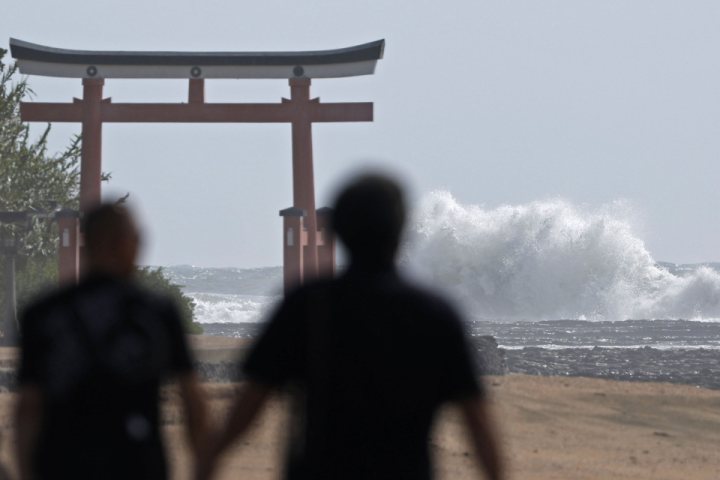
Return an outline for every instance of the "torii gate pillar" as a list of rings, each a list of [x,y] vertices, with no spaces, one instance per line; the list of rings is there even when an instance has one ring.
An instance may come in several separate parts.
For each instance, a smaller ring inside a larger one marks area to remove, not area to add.
[[[96,79],[84,78],[83,83],[82,120],[82,145],[80,179],[80,211],[86,212],[100,205],[101,201],[102,159],[102,100],[104,79]]]
[[[303,249],[303,279],[312,279],[318,276],[317,220],[316,216],[312,140],[312,124],[309,111],[307,107],[310,102],[310,88],[311,80],[307,78],[289,79],[291,91],[291,101],[294,107],[294,112],[292,124],[292,148],[293,158],[292,162],[293,176],[293,198],[294,206],[305,211],[306,215],[303,219],[303,226],[307,233],[307,243]]]
[[[322,241],[318,246],[318,272],[321,277],[334,277],[336,270],[336,259],[335,236],[331,226],[331,218],[333,210],[327,207],[322,207],[316,211],[318,232],[322,235]]]
[[[303,225],[303,219],[307,213],[306,211],[296,207],[290,207],[279,212],[283,219],[283,288],[286,293],[303,284],[304,270],[303,266],[304,260],[304,246],[307,242],[307,234],[304,230]]]
[[[66,209],[56,213],[56,219],[58,220],[59,234],[59,282],[61,286],[74,284],[78,282],[80,271],[80,248],[81,244],[80,237],[79,222],[82,215],[80,211]]]

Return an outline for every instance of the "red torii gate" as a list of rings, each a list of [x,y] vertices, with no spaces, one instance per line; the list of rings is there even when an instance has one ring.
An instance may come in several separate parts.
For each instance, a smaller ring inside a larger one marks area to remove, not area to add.
[[[335,270],[335,243],[327,222],[329,208],[316,210],[312,153],[312,123],[373,121],[373,103],[323,103],[310,97],[311,78],[329,78],[373,74],[377,61],[383,57],[384,40],[338,50],[307,52],[203,52],[103,52],[56,49],[10,39],[11,52],[23,74],[78,78],[83,81],[83,99],[73,99],[73,103],[21,103],[21,120],[31,122],[82,122],[82,140],[80,209],[85,212],[101,202],[101,184],[102,124],[110,122],[141,123],[292,123],[293,207],[279,212],[284,218],[284,285],[287,290],[321,273],[332,275]],[[229,104],[205,103],[205,78],[289,78],[291,96],[279,103]],[[110,98],[103,99],[104,78],[189,78],[188,104],[113,103]],[[65,211],[60,217],[60,283],[76,282],[79,276],[81,236],[77,216]]]

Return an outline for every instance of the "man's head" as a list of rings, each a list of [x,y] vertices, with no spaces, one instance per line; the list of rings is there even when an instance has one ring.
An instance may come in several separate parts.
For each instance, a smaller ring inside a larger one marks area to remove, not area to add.
[[[340,193],[336,201],[333,216],[333,229],[348,248],[354,259],[375,260],[386,262],[393,260],[398,247],[406,215],[403,193],[400,187],[395,181],[380,175],[364,175],[350,182]]]
[[[107,273],[124,277],[128,277],[133,274],[139,247],[139,232],[131,213],[124,207],[113,204],[104,204],[85,215],[83,222],[87,259],[90,271]]]

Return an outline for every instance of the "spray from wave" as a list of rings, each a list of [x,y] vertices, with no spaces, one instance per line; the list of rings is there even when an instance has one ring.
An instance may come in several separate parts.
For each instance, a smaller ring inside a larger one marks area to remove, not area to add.
[[[409,241],[403,255],[403,266],[442,289],[462,303],[473,318],[517,320],[571,319],[616,320],[651,318],[676,319],[707,319],[720,317],[720,274],[707,267],[701,267],[685,276],[676,276],[657,264],[633,229],[633,222],[627,208],[619,202],[591,211],[562,200],[538,201],[518,206],[503,206],[493,209],[458,204],[449,192],[437,191],[426,196],[417,210],[409,229]]]
[[[197,320],[201,323],[253,323],[260,322],[275,305],[278,300],[278,297],[266,297],[242,295],[198,293],[188,293],[195,303],[195,313]]]

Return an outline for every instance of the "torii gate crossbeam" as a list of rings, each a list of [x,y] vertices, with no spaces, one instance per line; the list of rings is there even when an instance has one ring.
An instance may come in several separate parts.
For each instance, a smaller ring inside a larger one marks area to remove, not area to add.
[[[296,242],[291,241],[292,227],[286,233],[289,241],[285,242],[285,290],[319,274],[318,270],[334,272],[334,240],[319,232],[315,204],[312,141],[312,124],[319,122],[356,122],[373,120],[373,103],[323,103],[310,97],[311,78],[328,78],[372,74],[378,59],[382,58],[384,41],[338,50],[315,52],[226,53],[140,52],[96,52],[54,49],[10,39],[12,56],[17,59],[22,74],[83,78],[83,99],[74,98],[72,103],[21,103],[21,120],[31,122],[82,122],[81,190],[80,195],[81,211],[87,211],[101,202],[102,140],[102,123],[290,123],[292,127],[293,208],[284,210],[294,216]],[[234,104],[205,103],[205,78],[288,78],[291,92],[290,99],[283,98],[281,103]],[[103,98],[104,78],[189,78],[188,103],[177,104],[157,103],[113,103],[110,98]],[[61,239],[61,265],[74,265],[76,272],[61,272],[61,280],[78,279],[79,240],[67,241]],[[322,256],[333,265],[318,265],[318,245],[332,250]],[[300,249],[294,254],[288,254],[287,248]],[[80,236],[75,234],[65,237],[75,239]],[[288,258],[297,260],[288,266]]]

